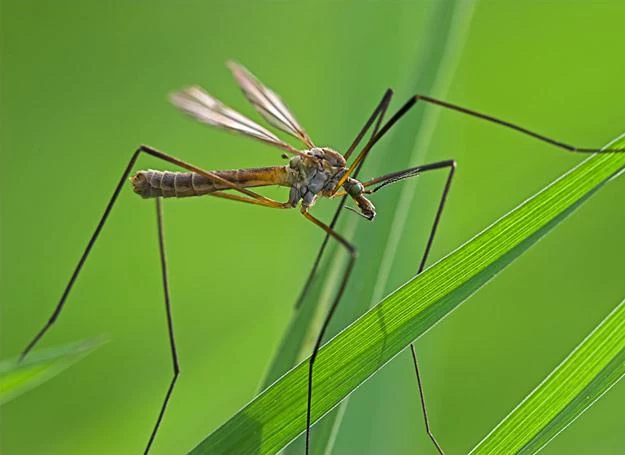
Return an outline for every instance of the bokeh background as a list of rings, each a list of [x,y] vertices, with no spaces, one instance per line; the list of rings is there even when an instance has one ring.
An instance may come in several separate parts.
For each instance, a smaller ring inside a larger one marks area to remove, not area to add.
[[[316,142],[344,150],[388,86],[396,89],[395,109],[414,91],[425,91],[583,146],[601,146],[625,130],[622,18],[625,8],[621,1],[482,2],[178,2],[70,1],[58,2],[3,0],[1,4],[1,151],[2,155],[1,358],[15,356],[50,314],[128,158],[139,143],[147,143],[211,170],[282,163],[277,150],[202,126],[182,116],[165,100],[168,92],[197,82],[228,104],[257,120],[222,63],[235,57],[281,94]],[[523,398],[624,296],[625,183],[622,178],[610,184],[492,282],[417,342],[433,428],[449,454],[465,453]],[[211,198],[166,201],[165,210],[174,315],[182,372],[153,454],[175,454],[187,451],[254,396],[292,315],[292,306],[323,234],[293,211],[273,211]],[[105,334],[110,342],[66,372],[0,409],[0,451],[4,454],[121,454],[142,452],[171,374],[159,271],[153,204],[125,189],[57,325],[40,346],[52,346]],[[418,108],[380,148],[362,172],[367,178],[411,163],[456,158],[459,170],[431,259],[439,259],[582,159],[507,131],[454,114]],[[424,434],[408,352],[404,352],[351,396],[332,454],[434,453]],[[616,454],[625,452],[624,416],[625,384],[620,383],[545,449],[546,454]],[[407,218],[382,295],[413,276],[443,176],[425,176],[410,184],[415,192]],[[372,284],[386,245],[383,228],[396,222],[394,211],[403,189],[398,185],[375,200],[379,214],[374,225],[347,215],[343,228],[356,231],[363,257],[348,293],[353,298]],[[325,201],[314,212],[327,220],[335,203]],[[159,162],[143,158],[138,167],[163,168]],[[430,141],[422,129],[428,120],[433,128]],[[343,325],[358,314],[341,313]],[[269,194],[286,198],[286,192],[270,190]],[[421,130],[418,144],[409,139]]]

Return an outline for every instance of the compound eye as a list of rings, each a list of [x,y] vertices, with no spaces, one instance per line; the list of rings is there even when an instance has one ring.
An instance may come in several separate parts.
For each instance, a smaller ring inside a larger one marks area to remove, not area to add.
[[[364,190],[364,186],[359,182],[353,182],[347,189],[348,194],[353,197],[357,197],[357,196],[361,195]]]

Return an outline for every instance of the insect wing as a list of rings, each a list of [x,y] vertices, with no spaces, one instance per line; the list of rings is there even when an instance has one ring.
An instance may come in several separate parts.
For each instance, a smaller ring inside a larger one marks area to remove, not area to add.
[[[283,149],[293,152],[294,150],[290,145],[284,142],[268,130],[259,125],[236,111],[226,106],[218,100],[207,93],[201,88],[197,86],[192,86],[182,91],[172,94],[170,98],[172,103],[179,108],[199,121],[216,127],[240,133],[252,137],[261,141],[275,145]]]
[[[283,131],[288,133],[301,140],[307,147],[311,148],[315,146],[308,135],[295,118],[286,105],[277,94],[265,86],[244,67],[234,62],[228,62],[228,65],[247,99],[249,100],[256,109],[270,124]]]

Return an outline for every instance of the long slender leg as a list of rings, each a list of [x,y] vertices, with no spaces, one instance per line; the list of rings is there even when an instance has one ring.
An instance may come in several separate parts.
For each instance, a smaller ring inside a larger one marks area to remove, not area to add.
[[[604,153],[625,152],[625,148],[619,149],[606,149],[588,148],[573,146],[538,133],[504,120],[476,111],[430,97],[423,95],[414,95],[413,102],[421,101],[432,104],[470,116],[478,118],[516,131],[570,152],[581,153]]]
[[[345,173],[338,182],[335,191],[338,191],[346,180],[351,176],[358,167],[365,159],[372,148],[414,105],[416,101],[412,98],[400,108],[379,130],[367,143],[360,152]]]
[[[451,185],[455,171],[456,163],[452,160],[448,160],[415,167],[402,171],[394,173],[362,183],[366,187],[376,184],[379,184],[373,189],[366,192],[370,193],[374,193],[388,185],[408,178],[413,177],[425,172],[440,169],[448,169],[448,175],[442,193],[434,219],[418,269],[417,274],[421,273],[425,267],[440,220]],[[431,430],[426,404],[421,375],[419,369],[415,347],[412,342],[410,346],[415,371],[419,394],[426,432],[440,454],[443,455],[444,451]]]
[[[348,170],[339,181],[336,188],[337,191],[352,173],[353,173],[360,162],[365,159],[371,149],[392,127],[398,121],[419,101],[434,105],[457,112],[505,127],[567,151],[577,153],[621,153],[625,152],[625,148],[617,149],[603,149],[579,147],[562,142],[507,121],[479,112],[423,95],[414,95],[404,104],[366,145],[365,145]]]
[[[165,307],[167,320],[168,334],[172,358],[173,370],[173,376],[165,396],[156,422],[154,426],[143,454],[148,453],[155,438],[166,410],[171,395],[180,372],[174,332],[170,296],[165,244],[162,204],[161,198],[156,198],[156,205],[158,237],[162,277]]]
[[[350,256],[349,261],[346,267],[337,293],[324,320],[322,327],[318,335],[309,361],[308,382],[307,409],[306,446],[306,454],[308,455],[310,450],[310,435],[313,373],[314,364],[324,335],[334,313],[343,294],[352,271],[357,255],[355,247],[339,234],[328,226],[310,214],[306,208],[302,208],[302,214],[308,219],[321,228],[328,234],[334,238],[346,249]]]
[[[215,174],[204,170],[147,146],[141,145],[132,155],[117,184],[97,225],[66,286],[60,299],[47,322],[27,345],[20,355],[20,360],[26,356],[55,322],[63,308],[76,280],[98,237],[107,220],[110,213],[140,154],[144,153],[174,164],[186,169],[219,181],[224,180],[227,185],[249,197],[247,199],[236,195],[217,192],[208,194],[217,197],[223,197],[248,203],[270,207],[285,208],[284,204],[261,196],[224,179]]]
[[[380,102],[374,111],[343,156],[347,160],[360,143],[362,139],[375,120],[376,124],[371,137],[374,137],[378,132],[387,109],[390,103],[393,93],[392,89],[387,89]]]
[[[380,102],[347,151],[344,156],[346,160],[357,147],[373,123],[375,121],[377,122],[372,133],[372,137],[376,134],[379,129],[393,94],[392,90],[388,89]],[[326,233],[325,237],[321,245],[309,274],[295,304],[295,309],[299,308],[303,302],[307,294],[318,269],[322,257],[330,237],[330,233]],[[347,199],[346,194],[341,200],[333,216],[329,225],[330,229],[333,229],[338,221],[341,211],[345,204]],[[355,178],[359,172],[360,168],[355,171]],[[364,162],[359,163],[361,167]]]

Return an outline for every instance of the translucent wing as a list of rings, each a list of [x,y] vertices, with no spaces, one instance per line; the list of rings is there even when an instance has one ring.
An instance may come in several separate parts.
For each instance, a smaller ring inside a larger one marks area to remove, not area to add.
[[[188,114],[192,116],[201,122],[220,128],[244,134],[264,142],[275,145],[283,149],[293,153],[300,153],[290,145],[284,142],[272,133],[241,114],[223,104],[218,100],[211,96],[198,86],[192,86],[182,91],[172,94],[170,98],[173,104]]]
[[[301,140],[307,147],[311,148],[315,146],[308,135],[295,118],[286,105],[277,94],[265,86],[246,69],[240,65],[234,62],[228,62],[228,66],[231,70],[236,80],[240,86],[244,94],[257,110],[269,123],[283,131],[288,133]]]

